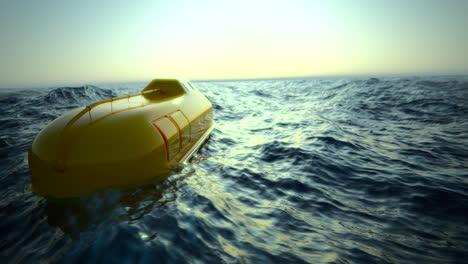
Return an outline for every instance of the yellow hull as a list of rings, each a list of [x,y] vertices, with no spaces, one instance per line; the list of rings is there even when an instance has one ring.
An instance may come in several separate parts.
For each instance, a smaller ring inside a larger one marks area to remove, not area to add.
[[[142,183],[170,170],[173,165],[185,161],[196,151],[209,135],[214,127],[211,102],[186,80],[165,79],[153,81],[139,94],[97,102],[89,106],[73,110],[61,116],[42,129],[33,141],[29,154],[29,164],[33,193],[56,198],[68,198],[81,196],[107,186],[118,186]]]

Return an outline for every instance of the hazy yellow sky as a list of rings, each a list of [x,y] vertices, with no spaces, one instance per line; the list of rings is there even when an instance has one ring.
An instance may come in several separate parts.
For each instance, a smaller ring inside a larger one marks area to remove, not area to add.
[[[191,79],[258,78],[303,76],[405,74],[431,73],[438,74],[468,74],[468,0],[418,0],[396,1],[363,0],[321,1],[308,0],[268,1],[224,1],[220,0],[192,1],[188,0],[170,1],[83,0],[79,1],[44,0],[0,0],[0,87],[28,85],[105,82],[110,81],[146,81],[156,77],[179,76]]]

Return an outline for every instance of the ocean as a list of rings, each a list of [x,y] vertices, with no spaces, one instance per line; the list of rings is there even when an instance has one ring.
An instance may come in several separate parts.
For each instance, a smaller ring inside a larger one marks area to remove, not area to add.
[[[165,181],[126,189],[106,188],[72,201],[48,200],[31,192],[27,153],[35,136],[47,124],[69,110],[104,99],[139,92],[147,83],[124,83],[27,89],[0,89],[0,263],[467,263],[468,256],[468,76],[415,76],[370,78],[358,77],[228,81],[200,81],[194,83],[213,103],[216,128],[200,150],[190,161],[173,169]]]

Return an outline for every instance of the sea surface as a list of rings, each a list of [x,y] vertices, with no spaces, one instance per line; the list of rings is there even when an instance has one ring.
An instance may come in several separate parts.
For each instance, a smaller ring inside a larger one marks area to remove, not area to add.
[[[123,189],[106,188],[73,201],[48,200],[31,192],[27,153],[35,136],[46,125],[67,111],[103,99],[139,92],[146,83],[122,83],[28,89],[0,89],[0,263],[468,263],[468,77],[415,76],[409,77],[296,79],[193,82],[213,103],[216,128],[201,149],[188,163],[177,166],[163,182]]]

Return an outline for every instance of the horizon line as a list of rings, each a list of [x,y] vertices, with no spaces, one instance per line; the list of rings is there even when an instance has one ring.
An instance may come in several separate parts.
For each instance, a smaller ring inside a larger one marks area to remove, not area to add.
[[[279,76],[277,77],[245,77],[223,78],[191,78],[181,77],[193,82],[238,81],[270,80],[280,80],[303,79],[318,79],[322,78],[326,79],[331,78],[371,78],[394,77],[430,77],[428,76],[437,77],[463,77],[468,76],[468,72],[462,72],[458,73],[454,72],[448,73],[420,72],[422,73],[388,73],[356,74],[340,74],[318,75]],[[168,78],[163,76],[161,77],[156,77],[146,80],[140,80],[100,81],[85,81],[57,82],[52,81],[48,82],[22,83],[5,85],[0,84],[0,89],[34,88],[66,87],[71,86],[80,86],[98,84],[136,83],[145,83],[154,79],[161,78]]]

